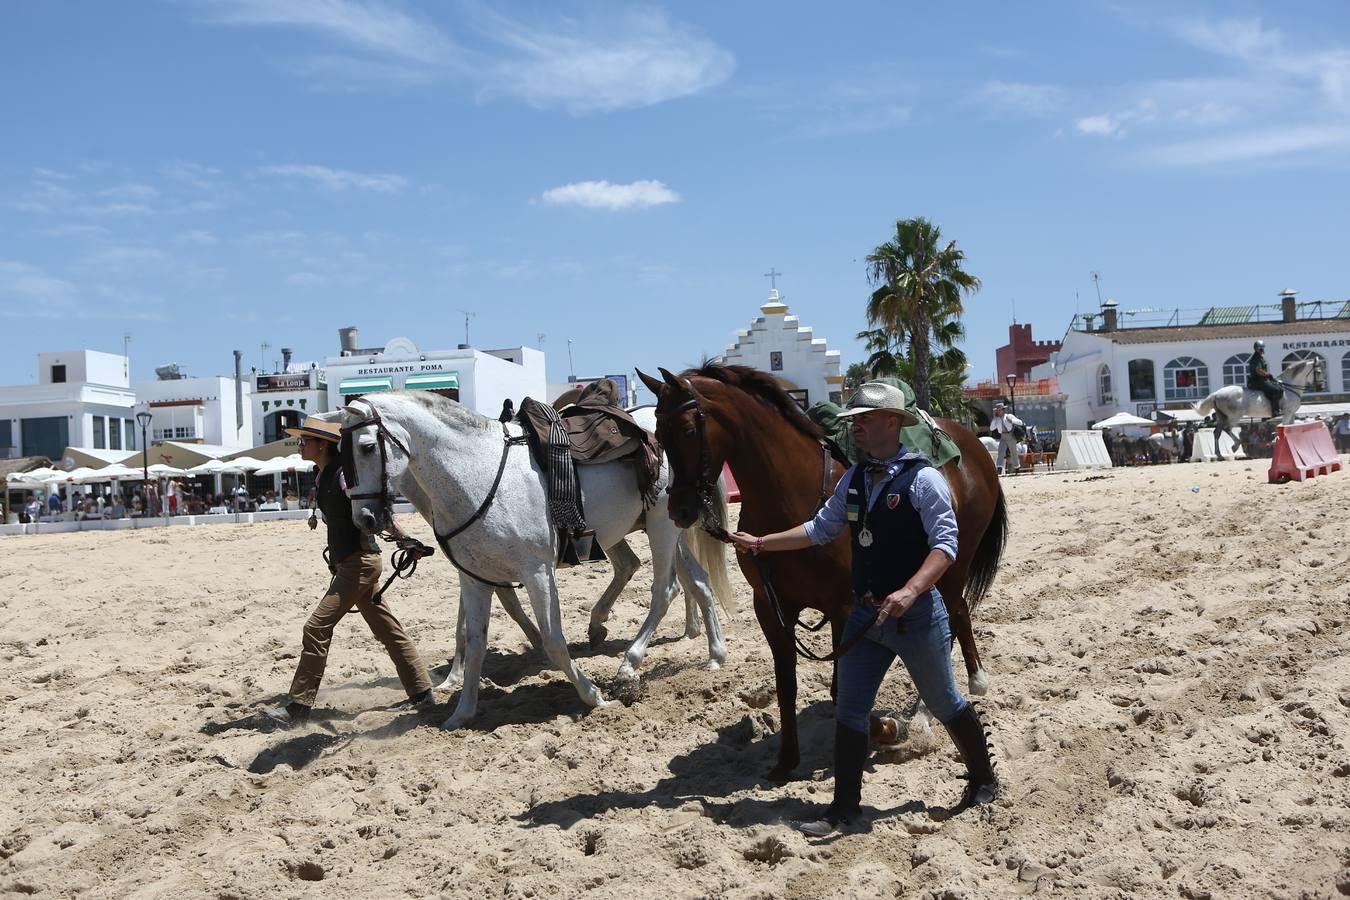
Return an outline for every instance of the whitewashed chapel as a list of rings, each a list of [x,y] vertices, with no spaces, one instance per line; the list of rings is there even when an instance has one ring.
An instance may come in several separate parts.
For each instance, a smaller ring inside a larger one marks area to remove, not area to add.
[[[844,378],[840,371],[840,351],[828,349],[826,339],[815,337],[811,327],[802,326],[796,316],[791,315],[776,289],[771,289],[766,303],[759,308],[762,315],[753,318],[749,329],[739,331],[736,343],[727,346],[726,354],[718,361],[726,364],[743,365],[771,373],[788,392],[804,407],[823,400],[841,403]]]

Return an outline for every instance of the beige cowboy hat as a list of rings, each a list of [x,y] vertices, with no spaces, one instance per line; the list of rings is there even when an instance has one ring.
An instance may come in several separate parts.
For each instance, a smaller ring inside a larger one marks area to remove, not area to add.
[[[325,421],[313,416],[308,416],[299,428],[286,428],[285,432],[289,435],[295,437],[311,437],[329,441],[335,444],[339,443],[341,439],[340,425],[336,422]]]
[[[906,408],[906,396],[902,390],[891,385],[876,382],[862,384],[849,400],[848,408],[838,413],[837,418],[845,418],[872,411],[880,410],[894,413],[899,416],[903,427],[915,425],[919,421],[916,415]]]

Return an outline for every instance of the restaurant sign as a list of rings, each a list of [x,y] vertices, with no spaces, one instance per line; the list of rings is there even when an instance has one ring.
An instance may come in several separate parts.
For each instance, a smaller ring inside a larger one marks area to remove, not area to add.
[[[296,390],[304,390],[309,388],[310,377],[309,373],[282,373],[257,375],[256,390],[260,392],[269,391]]]

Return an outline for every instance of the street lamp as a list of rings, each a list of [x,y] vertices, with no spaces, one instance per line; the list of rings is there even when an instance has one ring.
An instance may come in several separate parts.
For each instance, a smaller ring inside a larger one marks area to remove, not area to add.
[[[136,413],[135,417],[141,429],[142,437],[143,465],[143,489],[148,481],[148,452],[149,448],[146,437],[147,429],[153,415],[147,410],[143,410]]]
[[[1015,373],[1010,373],[1004,377],[1009,387],[1010,409],[1011,414],[1015,416],[1016,412],[1015,405],[1015,385],[1019,376]]]

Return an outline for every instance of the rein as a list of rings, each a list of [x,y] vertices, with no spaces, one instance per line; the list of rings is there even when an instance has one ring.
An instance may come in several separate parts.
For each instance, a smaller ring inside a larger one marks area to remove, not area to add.
[[[361,422],[340,428],[340,432],[347,440],[343,461],[344,472],[349,475],[350,487],[358,486],[355,477],[354,447],[349,435],[370,425],[375,425],[381,460],[381,490],[347,494],[350,499],[379,499],[383,507],[385,527],[378,535],[385,541],[399,541],[399,548],[393,554],[394,572],[375,596],[376,603],[395,577],[407,578],[412,575],[420,558],[431,555],[435,551],[414,539],[406,538],[401,541],[390,534],[394,497],[390,484],[386,440],[394,444],[411,460],[412,453],[388,428],[373,405],[361,398],[370,413]],[[456,569],[468,576],[491,587],[513,589],[523,586],[517,583],[493,581],[478,575],[457,561],[448,543],[484,516],[495,497],[504,473],[511,447],[524,444],[528,441],[524,435],[512,437],[504,430],[503,450],[495,478],[487,495],[469,519],[445,535],[433,530],[436,541]]]
[[[833,662],[848,652],[867,631],[866,626],[845,640],[829,654],[821,656],[813,652],[796,630],[799,626],[811,632],[819,632],[829,620],[824,614],[814,626],[801,621],[800,612],[790,626],[782,603],[770,576],[768,563],[757,554],[751,554],[766,596],[783,631],[792,635],[797,654],[804,658],[821,662]],[[710,500],[717,479],[709,470],[705,423],[705,415],[698,398],[695,394],[671,412],[672,417],[686,410],[694,411],[699,452],[697,464],[698,479],[697,488],[705,514],[700,526],[713,538],[723,543],[731,543],[728,533],[720,523],[711,522],[706,514],[712,507]],[[828,443],[821,441],[823,475],[817,510],[825,504],[831,493],[830,477],[832,470],[832,456]]]

